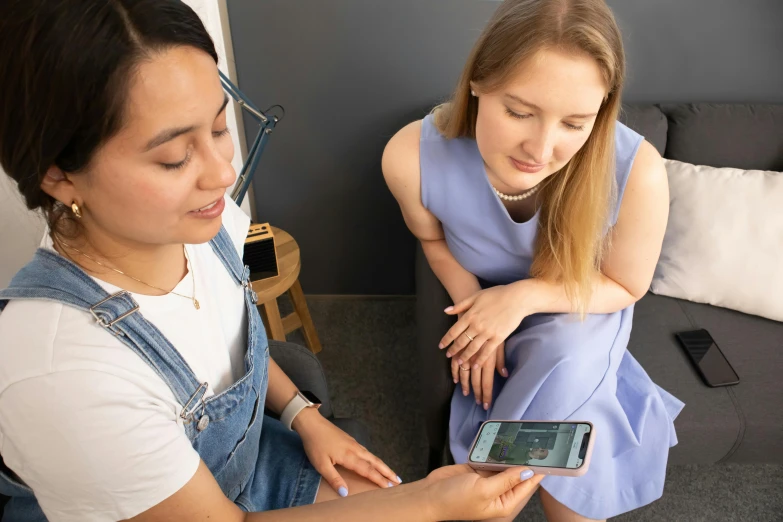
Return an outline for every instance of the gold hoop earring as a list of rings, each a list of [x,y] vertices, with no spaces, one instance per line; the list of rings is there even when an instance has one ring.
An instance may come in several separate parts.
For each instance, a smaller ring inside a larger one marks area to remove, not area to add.
[[[71,209],[76,218],[82,218],[81,210],[80,209],[76,202],[72,202]]]

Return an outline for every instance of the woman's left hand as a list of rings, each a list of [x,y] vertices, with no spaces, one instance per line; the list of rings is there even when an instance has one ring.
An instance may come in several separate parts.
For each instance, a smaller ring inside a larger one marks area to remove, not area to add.
[[[326,419],[315,409],[307,408],[297,415],[292,426],[299,434],[303,441],[305,451],[310,462],[335,491],[344,497],[348,492],[347,485],[336,469],[336,464],[349,469],[364,477],[383,488],[391,487],[400,483],[398,476],[381,460],[370,452],[353,438]]]
[[[483,405],[484,410],[488,410],[492,400],[495,371],[504,377],[508,377],[508,372],[505,365],[504,343],[501,343],[496,352],[496,356],[490,358],[479,368],[464,368],[459,366],[455,357],[451,360],[452,376],[455,384],[460,383],[464,396],[467,396],[472,385],[474,394],[477,404]]]
[[[531,313],[523,296],[525,280],[508,285],[502,285],[480,291],[452,307],[447,308],[445,312],[450,315],[461,314],[459,318],[442,339],[439,345],[441,349],[448,347],[447,357],[456,358],[459,366],[471,365],[472,368],[479,369],[494,355],[496,350],[519,325],[525,317]]]

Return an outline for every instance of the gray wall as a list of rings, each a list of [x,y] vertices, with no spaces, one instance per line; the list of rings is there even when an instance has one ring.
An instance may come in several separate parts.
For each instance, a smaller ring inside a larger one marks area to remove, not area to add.
[[[470,48],[498,2],[479,0],[227,0],[240,87],[262,108],[277,103],[284,105],[287,114],[273,135],[261,161],[254,186],[259,219],[287,229],[302,247],[303,268],[301,279],[306,293],[353,294],[409,294],[414,292],[413,269],[414,243],[379,172],[381,151],[391,135],[404,124],[422,116],[431,105],[449,95]],[[624,33],[630,70],[625,100],[640,102],[783,102],[783,0],[610,0]],[[249,138],[255,128],[246,120]]]

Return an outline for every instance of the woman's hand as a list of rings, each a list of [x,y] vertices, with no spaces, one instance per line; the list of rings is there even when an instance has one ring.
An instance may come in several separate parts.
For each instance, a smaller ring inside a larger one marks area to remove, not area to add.
[[[505,366],[504,342],[501,342],[496,351],[496,356],[488,358],[478,369],[470,367],[469,364],[459,365],[456,358],[451,358],[451,367],[453,379],[455,384],[460,383],[463,391],[463,395],[467,396],[472,385],[477,404],[482,405],[485,410],[488,410],[492,400],[494,378],[496,369],[503,377],[508,377],[508,372]]]
[[[460,314],[459,318],[442,339],[439,345],[441,349],[448,347],[447,357],[456,358],[458,365],[464,368],[468,366],[478,370],[486,363],[498,348],[532,310],[525,301],[525,280],[508,285],[502,285],[480,291],[452,307],[447,308],[445,312],[450,315]]]
[[[435,470],[423,481],[429,497],[434,505],[434,520],[480,520],[511,515],[521,506],[525,505],[536,490],[544,475],[533,475],[532,471],[524,467],[510,468],[500,473],[488,472],[478,472],[467,465],[463,464],[443,467]]]
[[[299,434],[303,441],[306,454],[315,468],[334,490],[344,497],[348,494],[347,484],[337,471],[334,465],[339,465],[355,472],[383,488],[391,487],[401,482],[398,476],[382,461],[371,453],[353,438],[326,419],[315,408],[306,408],[297,415],[292,426]]]

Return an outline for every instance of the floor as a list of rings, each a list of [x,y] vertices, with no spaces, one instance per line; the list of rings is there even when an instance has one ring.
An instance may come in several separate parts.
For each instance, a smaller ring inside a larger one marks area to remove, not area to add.
[[[371,431],[372,450],[407,481],[422,478],[426,473],[426,447],[422,414],[417,408],[417,370],[411,366],[415,348],[415,319],[413,298],[374,299],[312,296],[307,299],[324,348],[319,357],[325,370],[335,411],[338,417],[354,417],[362,420]],[[783,521],[783,466],[768,465],[758,466],[724,465],[720,466],[679,466],[669,468],[664,496],[652,504],[612,520],[623,522],[662,521],[709,522],[736,521]],[[546,520],[535,496],[517,520],[535,522]],[[297,331],[288,340],[303,342]]]

